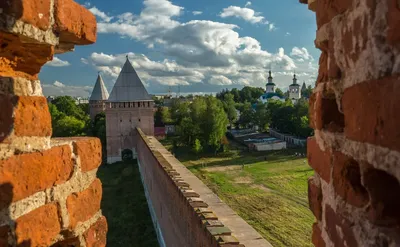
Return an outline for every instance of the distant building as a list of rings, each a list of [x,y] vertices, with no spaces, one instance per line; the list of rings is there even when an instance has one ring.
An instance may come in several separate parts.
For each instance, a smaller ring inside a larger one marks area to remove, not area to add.
[[[89,99],[87,98],[77,97],[73,98],[75,99],[75,103],[76,105],[83,104],[87,104],[89,103]]]
[[[100,74],[99,73],[89,101],[89,107],[90,117],[92,121],[94,120],[96,115],[102,112],[105,112],[106,108],[106,102],[109,96],[109,94],[106,88],[103,80]]]
[[[297,102],[301,97],[300,85],[298,84],[297,83],[296,73],[295,75],[294,73],[293,82],[289,87],[289,99],[291,99],[294,104],[297,103]]]
[[[135,128],[138,127],[147,135],[154,136],[154,102],[148,93],[132,65],[127,56],[127,59],[121,71],[106,103],[106,127],[107,149],[107,163],[113,163],[122,160],[122,152],[128,150],[135,154],[135,142],[134,138]]]
[[[273,82],[272,72],[270,70],[269,72],[268,82],[266,85],[266,90],[264,94],[260,96],[259,100],[264,103],[268,103],[269,100],[277,100],[284,101],[285,99],[280,97],[275,91],[276,90],[276,86]]]
[[[55,99],[55,96],[48,96],[47,98],[47,102],[50,103]]]

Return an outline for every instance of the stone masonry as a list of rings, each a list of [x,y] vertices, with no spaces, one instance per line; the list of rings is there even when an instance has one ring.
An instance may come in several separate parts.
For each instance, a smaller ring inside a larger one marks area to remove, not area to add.
[[[42,66],[53,58],[54,54],[70,51],[77,45],[91,44],[96,41],[96,19],[88,10],[71,0],[9,0],[0,2],[0,182],[0,246],[105,246],[107,227],[107,223],[100,210],[100,203],[102,195],[102,188],[100,180],[96,178],[96,172],[101,160],[101,144],[97,138],[75,138],[51,139],[52,132],[50,115],[46,99],[43,95],[38,75]]]
[[[400,85],[400,0],[299,0],[316,13],[317,29],[315,44],[322,52],[319,62],[319,73],[315,89],[310,100],[310,115],[311,125],[315,130],[315,136],[308,139],[308,158],[310,166],[316,171],[315,175],[309,179],[309,201],[310,207],[316,218],[316,222],[313,226],[312,240],[315,246],[400,246]]]

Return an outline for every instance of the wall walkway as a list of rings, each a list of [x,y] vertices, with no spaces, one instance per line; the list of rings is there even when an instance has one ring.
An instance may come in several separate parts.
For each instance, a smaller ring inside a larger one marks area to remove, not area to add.
[[[153,207],[153,213],[156,217],[157,221],[157,227],[161,228],[163,242],[165,241],[166,246],[242,246],[270,247],[271,245],[254,229],[239,216],[204,184],[159,143],[154,137],[144,135],[139,128],[135,137],[136,138],[138,158],[145,186],[147,188],[149,198]]]

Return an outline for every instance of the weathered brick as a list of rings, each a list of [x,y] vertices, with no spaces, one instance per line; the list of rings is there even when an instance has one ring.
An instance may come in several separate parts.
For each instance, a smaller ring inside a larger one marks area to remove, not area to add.
[[[387,39],[389,44],[399,46],[400,36],[400,4],[398,0],[389,0],[387,1],[389,6],[387,14],[387,22],[388,20],[387,27],[388,27],[387,34]]]
[[[8,33],[0,32],[0,76],[9,77],[20,77],[32,80],[36,80],[41,68],[47,61],[51,60],[54,54],[54,47],[47,44],[43,44],[22,42],[19,36]]]
[[[0,115],[0,143],[4,141],[11,133],[13,126],[13,111],[14,105],[16,102],[16,97],[9,95],[0,94],[0,104],[1,108]]]
[[[319,59],[319,67],[317,80],[317,84],[321,83],[329,81],[328,80],[328,56],[327,52],[322,52]]]
[[[79,222],[83,222],[91,218],[95,213],[99,211],[100,207],[100,204],[102,196],[102,186],[100,180],[96,179],[89,187],[89,188],[79,193],[74,193],[67,198],[67,207],[69,215],[70,223],[70,228],[75,228]]]
[[[310,106],[309,110],[310,120],[310,126],[315,129],[323,129],[327,130],[331,132],[343,132],[344,124],[344,118],[343,114],[339,110],[336,100],[333,95],[329,98],[327,97],[323,97],[323,95],[320,91],[312,94],[310,98]]]
[[[340,247],[351,246],[357,247],[358,244],[354,236],[354,233],[352,229],[352,225],[347,219],[343,218],[340,214],[336,213],[329,205],[325,205],[325,213],[326,229],[329,236],[331,240],[334,244],[334,246]]]
[[[0,247],[7,247],[8,245],[8,239],[10,231],[10,227],[7,225],[3,226],[0,226]]]
[[[96,41],[97,27],[96,19],[93,14],[82,6],[78,4],[72,0],[56,0],[55,9],[55,28],[58,33],[59,31],[60,38],[60,42],[68,43],[81,44],[91,44]]]
[[[316,12],[317,26],[320,27],[325,24],[329,22],[337,15],[342,13],[351,8],[353,0],[319,0],[317,1],[316,2]]]
[[[12,197],[12,201],[17,201],[35,193],[51,187],[55,184],[60,184],[68,180],[72,174],[73,166],[71,159],[71,148],[66,145],[65,146],[55,147],[47,151],[15,155],[5,160],[0,160],[0,184],[5,184],[7,183],[13,186]],[[0,205],[5,203],[4,200],[9,200],[9,196],[4,198],[0,198]],[[0,189],[9,191],[9,188],[0,187]],[[4,191],[0,191],[0,196],[2,193],[7,194]]]
[[[317,223],[314,223],[312,229],[312,243],[313,243],[315,247],[324,247],[326,246],[325,242],[322,237],[322,233],[320,228],[319,227]]]
[[[322,201],[323,197],[321,188],[319,184],[315,181],[315,177],[310,177],[308,180],[308,197],[310,210],[312,211],[317,220],[321,221],[322,219]]]
[[[92,170],[96,168],[101,164],[102,154],[102,149],[100,140],[97,138],[74,138],[75,142],[73,143],[76,154],[79,155],[81,163],[81,168],[84,172]]]
[[[18,246],[49,246],[53,239],[57,236],[60,231],[60,224],[57,204],[51,203],[34,210],[29,213],[24,215],[20,217],[16,220],[16,233]]]
[[[108,228],[106,218],[103,216],[84,233],[84,237],[86,241],[86,246],[89,247],[102,247],[106,246],[106,242],[107,230]]]
[[[340,196],[346,201],[352,205],[358,207],[362,207],[367,204],[369,199],[367,191],[361,183],[361,176],[360,167],[358,163],[350,157],[345,155],[340,152],[334,152],[333,155],[333,185],[336,193]]]
[[[2,13],[10,16],[16,19],[35,26],[43,30],[48,30],[50,23],[50,0],[39,0],[41,1],[35,0],[16,0],[12,1],[0,1],[0,9],[2,9]]]
[[[70,238],[56,243],[51,246],[52,247],[69,247],[82,246],[81,241],[80,243],[79,237],[72,237],[74,238]]]
[[[377,80],[374,80],[357,84],[345,90],[342,100],[342,106],[345,118],[345,133],[348,138],[355,141],[366,142],[377,145],[400,151],[400,114],[400,99],[399,95],[400,89],[399,77],[388,77]]]
[[[51,136],[52,132],[51,122],[51,118],[47,103],[46,97],[28,96],[19,96],[17,104],[15,109],[14,132],[16,136]]]
[[[400,226],[400,183],[396,178],[389,174],[384,171],[371,168],[364,172],[364,184],[367,189],[369,193],[371,202],[368,210],[368,214],[369,220],[375,224],[386,226]]]
[[[322,151],[319,147],[315,139],[315,137],[310,137],[307,141],[307,154],[309,165],[320,175],[322,179],[329,183],[330,181],[331,159],[331,152],[327,150],[328,151]]]

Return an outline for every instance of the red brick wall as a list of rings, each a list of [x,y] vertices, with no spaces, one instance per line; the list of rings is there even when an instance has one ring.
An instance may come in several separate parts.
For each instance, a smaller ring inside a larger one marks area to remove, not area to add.
[[[311,125],[315,130],[315,136],[308,140],[308,157],[309,163],[316,173],[309,181],[309,199],[310,207],[316,218],[316,222],[313,227],[312,239],[315,246],[400,246],[400,114],[400,2],[396,0],[308,0],[309,8],[316,12],[317,30],[315,44],[321,51],[319,74],[314,92],[310,99],[310,115]],[[307,0],[299,1],[307,4]]]
[[[44,1],[28,0],[10,0],[0,2],[0,87],[0,240],[0,246],[53,246],[66,246],[70,244],[77,246],[105,246],[105,238],[107,230],[107,223],[100,210],[100,203],[102,194],[101,183],[96,177],[96,172],[101,160],[101,144],[97,138],[76,138],[50,139],[52,133],[50,113],[38,79],[38,74],[43,64],[52,59],[54,54],[68,51],[76,45],[89,44],[96,41],[96,18],[87,10],[71,0]]]
[[[231,235],[231,231],[220,223],[217,217],[203,200],[188,185],[172,167],[159,151],[152,149],[150,142],[139,128],[135,136],[136,148],[145,185],[149,193],[158,223],[162,231],[166,246],[234,246],[241,247],[236,238]]]

